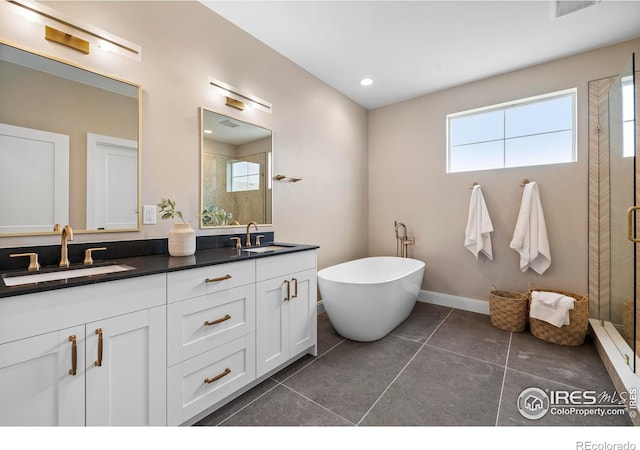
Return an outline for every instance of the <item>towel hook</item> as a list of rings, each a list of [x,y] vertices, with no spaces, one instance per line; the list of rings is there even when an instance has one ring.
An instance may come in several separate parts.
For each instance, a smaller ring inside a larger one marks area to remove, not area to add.
[[[523,187],[530,182],[530,180],[526,178],[522,180],[522,184],[519,186]]]
[[[477,185],[479,184],[477,182],[473,182],[472,186],[468,189],[472,189]]]

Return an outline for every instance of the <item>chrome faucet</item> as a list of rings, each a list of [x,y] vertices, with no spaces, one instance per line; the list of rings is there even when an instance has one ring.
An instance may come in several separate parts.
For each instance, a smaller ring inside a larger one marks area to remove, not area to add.
[[[250,247],[252,245],[250,239],[250,228],[252,224],[254,226],[256,231],[258,231],[258,226],[256,222],[252,221],[248,223],[247,227],[246,236],[246,240],[245,245],[246,247]]]
[[[70,264],[68,258],[67,240],[73,240],[73,232],[72,228],[67,224],[62,230],[61,235],[61,257],[59,265],[61,267],[69,267]]]

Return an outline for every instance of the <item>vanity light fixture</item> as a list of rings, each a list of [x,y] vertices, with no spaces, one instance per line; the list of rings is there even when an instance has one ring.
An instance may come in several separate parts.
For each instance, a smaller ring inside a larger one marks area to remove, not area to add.
[[[61,31],[45,25],[45,39],[49,41],[55,42],[86,54],[90,54],[90,45],[89,41],[73,36],[69,33],[65,33]]]
[[[225,105],[230,106],[240,110],[244,110],[245,105],[244,102],[235,99],[228,96],[227,95]]]
[[[45,26],[45,39],[61,44],[82,52],[88,55],[90,43],[100,48],[130,57],[138,61],[141,61],[141,47],[98,28],[78,21],[36,1],[28,0],[8,0],[2,3],[2,8],[10,11],[23,17],[30,22],[40,23]]]
[[[209,84],[215,88],[217,92],[225,98],[225,104],[243,111],[245,107],[256,108],[268,113],[272,113],[272,104],[258,97],[245,93],[241,93],[238,89],[215,78],[209,77]]]

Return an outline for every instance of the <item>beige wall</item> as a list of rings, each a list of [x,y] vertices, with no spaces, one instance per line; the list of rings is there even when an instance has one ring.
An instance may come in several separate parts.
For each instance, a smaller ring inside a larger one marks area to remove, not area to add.
[[[4,13],[0,14],[0,39],[48,54],[140,84],[143,89],[142,125],[142,203],[155,205],[162,196],[172,196],[189,221],[197,224],[199,211],[200,111],[202,107],[271,129],[274,134],[274,172],[304,178],[300,183],[274,182],[273,228],[279,241],[320,245],[319,267],[367,255],[367,163],[367,111],[197,2],[46,2],[49,7],[142,46],[142,62],[95,49],[87,56],[44,40],[42,26]],[[207,84],[210,76],[273,103],[273,114],[267,114],[256,109],[241,111],[224,106],[224,100]],[[139,233],[76,234],[75,241],[121,240],[166,237],[172,223],[158,219],[158,225],[145,225]],[[0,247],[58,243],[56,236],[0,238]],[[220,231],[198,230],[198,234],[229,233],[235,230]]]
[[[415,235],[417,245],[410,247],[410,255],[427,262],[423,286],[425,290],[478,299],[486,299],[491,286],[509,290],[525,290],[531,281],[537,286],[587,293],[588,254],[588,81],[618,74],[633,52],[640,53],[640,39],[628,42],[472,83],[370,111],[369,132],[369,250],[372,255],[395,254],[394,219],[407,224],[410,237]],[[565,89],[578,87],[578,159],[576,163],[446,174],[446,114]],[[552,258],[551,267],[541,276],[530,270],[524,273],[519,270],[519,254],[509,248],[523,192],[520,184],[525,177],[538,183],[548,231]],[[490,261],[482,256],[477,260],[464,246],[464,235],[472,185],[475,181],[481,185],[495,230],[492,236],[494,260]]]

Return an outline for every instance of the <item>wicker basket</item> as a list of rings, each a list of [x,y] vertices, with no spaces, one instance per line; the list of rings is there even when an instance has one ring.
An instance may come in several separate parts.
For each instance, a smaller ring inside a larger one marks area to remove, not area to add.
[[[574,309],[569,310],[570,324],[558,327],[541,320],[529,317],[530,330],[533,335],[545,341],[561,345],[572,346],[579,346],[583,344],[587,331],[589,314],[588,295],[582,295],[567,291],[550,289],[529,289],[529,299],[533,291],[539,291],[559,293],[570,297],[575,298]]]
[[[507,331],[520,332],[524,331],[527,325],[528,307],[528,298],[527,293],[508,291],[502,291],[493,289],[489,293],[490,319],[492,325],[496,327]]]

